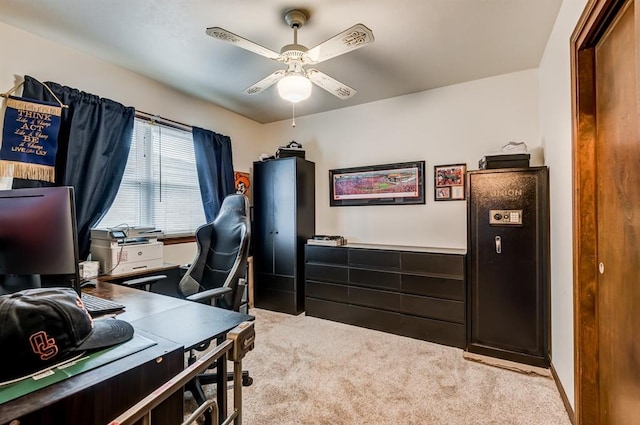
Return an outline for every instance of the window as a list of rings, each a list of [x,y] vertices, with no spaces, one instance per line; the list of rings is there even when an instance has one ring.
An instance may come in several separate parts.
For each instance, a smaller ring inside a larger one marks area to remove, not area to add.
[[[131,149],[123,178],[116,199],[107,214],[95,227],[101,228],[123,226],[151,226],[161,230],[168,236],[177,236],[192,235],[196,228],[205,222],[196,168],[192,136],[191,132],[148,122],[135,118]]]

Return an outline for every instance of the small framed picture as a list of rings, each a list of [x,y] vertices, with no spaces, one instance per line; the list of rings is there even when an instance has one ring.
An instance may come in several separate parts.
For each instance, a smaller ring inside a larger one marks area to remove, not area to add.
[[[434,201],[465,200],[466,164],[454,164],[450,165],[442,165],[434,166]]]

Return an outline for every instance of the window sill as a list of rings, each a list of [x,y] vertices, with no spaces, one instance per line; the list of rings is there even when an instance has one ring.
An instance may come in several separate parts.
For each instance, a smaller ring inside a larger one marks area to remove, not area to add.
[[[164,236],[163,238],[159,238],[160,241],[165,245],[169,245],[187,243],[195,242],[195,236],[193,235],[189,235],[187,236],[183,235],[180,235],[176,236]]]

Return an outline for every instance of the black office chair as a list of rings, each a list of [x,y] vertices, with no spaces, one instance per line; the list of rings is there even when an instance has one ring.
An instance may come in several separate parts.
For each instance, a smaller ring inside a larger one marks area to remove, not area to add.
[[[239,194],[231,194],[224,199],[219,213],[213,222],[203,225],[196,230],[197,255],[179,283],[178,290],[188,300],[209,304],[238,312],[243,303],[243,296],[245,291],[250,235],[249,205],[246,196]],[[204,374],[191,381],[184,389],[191,392],[198,405],[202,405],[206,400],[202,387],[216,382],[216,374]],[[242,386],[251,385],[252,380],[247,371],[242,372]],[[189,357],[189,365],[197,359],[192,351]],[[208,343],[196,349],[203,350],[208,347]],[[232,381],[232,374],[226,378]]]

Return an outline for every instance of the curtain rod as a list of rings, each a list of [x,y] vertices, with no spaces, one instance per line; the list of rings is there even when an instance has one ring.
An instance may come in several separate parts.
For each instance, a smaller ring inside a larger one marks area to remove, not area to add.
[[[180,122],[165,118],[139,110],[135,110],[135,117],[149,121],[153,123],[158,123],[175,129],[192,131],[193,127],[189,125]]]

